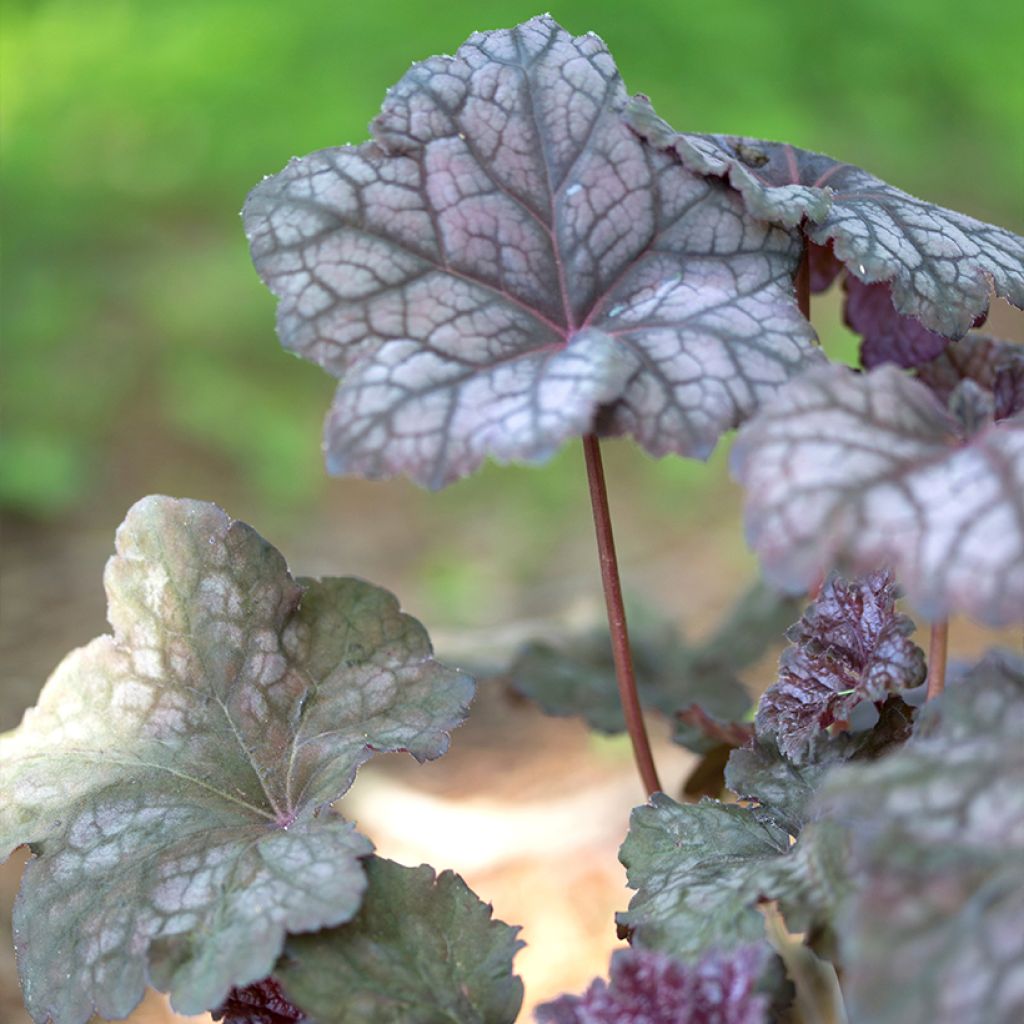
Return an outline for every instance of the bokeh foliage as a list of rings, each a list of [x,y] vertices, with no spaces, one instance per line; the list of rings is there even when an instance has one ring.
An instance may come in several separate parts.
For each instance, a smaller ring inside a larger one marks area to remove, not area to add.
[[[250,186],[295,154],[363,137],[384,92],[412,60],[455,49],[471,30],[511,25],[538,12],[520,2],[380,0],[376,3],[256,0],[7,0],[2,45],[4,442],[0,451],[0,503],[30,515],[51,517],[83,501],[112,478],[126,438],[150,438],[195,447],[218,468],[239,478],[266,506],[286,511],[313,499],[324,485],[317,441],[331,383],[322,373],[285,356],[274,340],[272,303],[251,269],[237,212]],[[973,4],[969,16],[952,0],[898,4],[871,0],[836,8],[809,0],[772,4],[751,0],[725,4],[564,0],[551,13],[575,33],[593,29],[606,39],[632,91],[644,91],[675,127],[775,137],[852,160],[916,194],[1019,229],[1024,141],[1024,77],[1019,63],[1024,14],[999,0]],[[559,473],[542,485],[547,510],[558,510],[576,474]],[[671,460],[650,472],[674,492],[693,475]],[[523,489],[530,474],[487,474],[488,488]]]

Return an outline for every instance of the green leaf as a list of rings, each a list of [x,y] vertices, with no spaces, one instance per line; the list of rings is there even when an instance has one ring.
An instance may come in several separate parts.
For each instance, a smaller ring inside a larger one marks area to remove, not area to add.
[[[737,673],[761,657],[768,648],[784,639],[784,632],[799,612],[800,600],[782,596],[758,581],[741,598],[708,640],[691,646],[670,626],[638,628],[633,635],[634,666],[642,705],[675,717],[675,741],[703,754],[720,741],[699,724],[700,715],[676,716],[696,704],[702,713],[725,724],[741,720],[752,704]],[[525,645],[506,674],[515,689],[552,715],[580,715],[592,729],[607,733],[623,732],[625,728],[607,630],[601,629],[577,635],[558,645],[536,642]]]
[[[81,1024],[94,1010],[109,1018],[125,1017],[141,998],[147,980],[171,993],[176,1008],[191,1014],[217,1005],[231,988],[268,975],[287,933],[341,923],[357,911],[366,882],[360,860],[373,846],[327,806],[349,787],[358,767],[377,751],[407,750],[421,760],[442,755],[473,694],[472,680],[435,662],[423,627],[400,612],[393,596],[353,579],[293,580],[278,552],[250,528],[203,502],[150,497],[134,505],[122,526],[105,577],[113,634],[69,654],[55,671],[19,729],[0,738],[0,854],[28,842],[36,856],[26,868],[15,912],[15,935],[26,1004],[36,1020]]]
[[[290,1000],[319,1024],[509,1024],[517,1017],[523,995],[522,981],[512,973],[513,956],[525,944],[516,938],[518,930],[492,918],[491,907],[481,902],[457,874],[447,870],[436,876],[430,866],[406,867],[376,856],[365,862],[369,884],[360,913],[348,924],[312,935],[290,937],[276,972]]]
[[[849,828],[857,885],[841,916],[839,930],[851,1019],[890,1024],[920,1021],[930,1024],[1015,1024],[1024,1019],[1024,748],[1024,660],[1010,654],[993,654],[948,686],[943,696],[925,706],[911,740],[900,752],[869,765],[851,765],[830,775],[823,792],[821,807]]]
[[[828,923],[845,884],[843,864],[845,858],[841,834],[824,821],[805,827],[797,843],[791,846],[789,834],[750,808],[705,800],[695,805],[681,805],[662,794],[654,794],[649,804],[633,810],[629,834],[620,852],[630,887],[637,890],[627,911],[616,916],[620,926],[632,934],[634,943],[691,959],[710,949],[729,949],[764,938],[764,920],[757,907],[761,901],[778,900],[790,930],[804,931]]]

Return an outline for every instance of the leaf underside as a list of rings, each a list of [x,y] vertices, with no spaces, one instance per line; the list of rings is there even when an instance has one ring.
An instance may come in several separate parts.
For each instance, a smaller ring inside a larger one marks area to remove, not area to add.
[[[741,431],[733,451],[733,473],[746,490],[745,513],[748,541],[759,555],[768,580],[791,591],[806,590],[834,565],[849,573],[891,565],[913,605],[933,621],[961,611],[992,627],[1024,619],[1024,415],[985,425],[969,436],[925,385],[886,365],[859,376],[838,365],[814,370],[788,386]]]
[[[0,854],[28,842],[36,855],[26,868],[15,911],[15,932],[25,1002],[36,1021],[81,1024],[95,1011],[108,1018],[125,1017],[140,1000],[147,982],[170,992],[176,1008],[191,1014],[217,1006],[231,988],[268,976],[288,933],[347,921],[357,910],[366,884],[362,862],[373,846],[327,806],[349,787],[358,767],[377,751],[407,750],[422,761],[445,752],[449,731],[463,720],[474,687],[469,679],[435,662],[424,629],[384,591],[354,579],[294,580],[278,552],[251,529],[207,503],[150,496],[133,506],[117,535],[117,551],[104,574],[113,632],[70,654],[55,671],[19,729],[0,738]]]
[[[509,1024],[516,1019],[523,996],[522,981],[512,973],[513,956],[524,944],[515,937],[518,930],[492,918],[490,906],[482,903],[456,874],[446,870],[437,876],[426,864],[412,869],[375,856],[367,861],[368,889],[360,913],[346,925],[312,935],[291,937],[276,972],[290,1000],[319,1024],[443,1024]]]
[[[789,227],[800,225],[810,242],[831,248],[852,277],[863,283],[889,282],[895,312],[916,318],[926,328],[953,340],[962,336],[988,309],[992,291],[1019,308],[1024,307],[1024,238],[1004,229],[915,198],[855,166],[786,144],[730,136],[676,133],[652,111],[645,99],[639,96],[630,103],[628,118],[638,135],[672,154],[693,172],[728,180],[743,196],[749,212],[760,219]]]
[[[383,478],[401,473],[434,488],[471,473],[487,456],[500,461],[543,461],[568,439],[594,430],[634,436],[649,453],[707,456],[722,432],[738,424],[779,385],[823,358],[795,304],[793,277],[802,251],[799,233],[759,222],[745,212],[741,196],[725,183],[689,173],[674,157],[640,140],[624,123],[627,96],[611,56],[596,35],[573,37],[545,15],[511,29],[474,34],[453,57],[434,57],[413,66],[389,93],[372,127],[372,142],[317,151],[255,187],[243,212],[255,266],[279,300],[278,329],[283,344],[341,379],[324,431],[329,471]]]
[[[992,655],[948,686],[944,695],[924,708],[912,738],[902,751],[870,765],[852,765],[829,776],[821,803],[823,810],[848,826],[859,880],[839,922],[850,1018],[888,1024],[919,1020],[935,1024],[1014,1024],[1024,1018],[1024,831],[1024,745],[1024,660],[1008,655]]]

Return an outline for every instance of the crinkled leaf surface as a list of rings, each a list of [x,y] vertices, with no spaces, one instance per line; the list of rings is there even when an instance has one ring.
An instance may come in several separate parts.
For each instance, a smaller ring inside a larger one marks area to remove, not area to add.
[[[373,847],[326,806],[348,788],[358,767],[377,751],[407,750],[421,760],[442,754],[473,693],[472,680],[435,662],[423,627],[401,613],[393,596],[357,579],[293,580],[279,552],[248,527],[206,503],[151,496],[134,505],[117,534],[117,551],[105,575],[113,632],[70,654],[55,671],[19,729],[0,738],[0,851],[28,842],[36,855],[26,868],[14,918],[25,1004],[37,1020],[76,1024],[95,1011],[109,1018],[125,1017],[141,997],[147,980],[170,992],[177,1008],[194,1013],[218,1005],[232,987],[268,976],[286,935],[347,920],[356,912],[366,883],[360,859]]]
[[[709,800],[682,806],[663,794],[655,794],[649,803],[632,811],[630,830],[620,852],[630,887],[638,890],[627,911],[616,916],[620,926],[631,933],[633,943],[686,958],[695,957],[710,949],[728,949],[764,938],[764,920],[756,905],[761,901],[778,900],[790,930],[799,931],[827,923],[844,888],[845,851],[839,835],[825,821],[806,826],[793,847],[787,832],[748,807]]]
[[[930,387],[942,401],[948,403],[956,389],[966,381],[972,381],[993,395],[993,414],[996,419],[1005,419],[1024,411],[1024,346],[985,335],[972,333],[966,336],[959,343],[949,346],[941,355],[917,369],[916,376]]]
[[[721,739],[717,731],[744,717],[751,701],[736,674],[780,640],[800,603],[758,582],[741,597],[712,635],[700,644],[688,645],[672,627],[637,629],[633,639],[634,663],[642,705],[669,715],[697,706],[697,712],[676,719],[675,741],[703,753]],[[550,715],[581,715],[592,729],[612,734],[625,730],[607,630],[599,630],[570,638],[563,645],[535,642],[523,648],[506,674],[516,690],[539,704]]]
[[[845,911],[840,932],[851,1019],[891,1024],[920,1021],[930,1024],[1015,1024],[1024,1018],[1024,747],[1024,660],[1008,654],[991,655],[964,676],[950,683],[943,697],[925,706],[913,737],[902,751],[868,766],[850,766],[830,776],[824,791],[823,808],[849,826],[854,860],[861,877]]]
[[[673,157],[641,142],[622,120],[627,96],[609,52],[597,36],[573,37],[545,15],[512,29],[475,34],[451,57],[434,57],[414,66],[388,94],[369,143],[314,152],[256,187],[245,206],[245,223],[257,270],[280,301],[277,324],[283,344],[342,378],[324,431],[329,471],[379,477],[402,473],[435,488],[473,471],[488,456],[500,461],[545,459],[567,439],[593,430],[599,411],[602,432],[633,435],[649,452],[706,455],[722,432],[736,425],[784,381],[822,357],[795,305],[793,278],[800,256],[800,234],[753,220],[734,189],[686,171]]]
[[[643,97],[631,101],[628,116],[636,132],[651,143],[674,153],[684,165],[697,173],[726,179],[741,192],[751,214],[763,220],[787,226],[802,225],[809,240],[823,246],[829,243],[850,274],[865,283],[890,282],[895,312],[916,318],[927,328],[951,338],[961,337],[988,308],[992,290],[1019,308],[1024,307],[1024,238],[1006,230],[913,197],[857,167],[786,144],[720,135],[678,134],[656,116]]]
[[[308,1019],[304,1013],[286,999],[276,979],[269,977],[243,988],[233,989],[224,1004],[211,1013],[215,1021],[223,1020],[227,1024],[304,1024]]]
[[[725,783],[740,799],[757,801],[759,814],[795,836],[812,817],[813,798],[830,767],[851,760],[871,760],[901,745],[910,737],[914,710],[898,697],[891,697],[883,705],[875,722],[864,730],[835,734],[821,733],[810,742],[799,764],[780,751],[775,736],[759,735],[748,745],[732,751],[725,769]]]
[[[375,856],[367,862],[369,886],[358,917],[341,927],[311,935],[291,937],[276,971],[290,999],[320,1024],[512,1024],[518,1014],[523,994],[522,982],[513,975],[513,956],[525,944],[516,938],[518,930],[492,918],[491,907],[481,902],[457,875],[447,870],[436,876],[426,864],[412,869]]]
[[[613,954],[609,983],[597,978],[582,996],[564,996],[537,1009],[537,1024],[765,1024],[769,1004],[766,996],[757,991],[758,980],[767,959],[765,946],[752,945],[739,948],[727,954],[709,953],[693,964],[686,964],[670,956],[643,949],[618,950]]]
[[[745,516],[748,537],[769,579],[786,589],[806,590],[835,563],[849,572],[892,566],[913,604],[933,621],[960,610],[991,626],[1024,619],[1024,417],[1019,416],[987,426],[965,440],[957,422],[925,386],[887,365],[861,375],[833,366],[814,370],[792,384],[742,430],[733,450],[733,472],[746,489]]]
[[[781,656],[778,679],[761,695],[756,718],[758,734],[774,736],[781,752],[798,764],[807,762],[812,742],[830,725],[847,722],[854,708],[863,701],[883,702],[891,693],[916,687],[925,680],[924,652],[908,638],[916,627],[910,618],[894,610],[898,592],[893,575],[889,570],[876,570],[847,581],[833,573],[801,619],[787,634],[792,644]]]

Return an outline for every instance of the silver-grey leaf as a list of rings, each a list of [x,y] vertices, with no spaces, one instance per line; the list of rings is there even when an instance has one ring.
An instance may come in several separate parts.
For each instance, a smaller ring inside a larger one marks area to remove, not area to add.
[[[378,477],[402,473],[435,488],[474,471],[487,456],[501,462],[544,460],[568,439],[596,429],[634,436],[648,452],[707,456],[722,432],[736,425],[783,382],[822,357],[795,306],[793,279],[802,248],[799,233],[761,223],[745,213],[742,200],[728,185],[687,172],[673,157],[641,142],[622,120],[627,96],[608,50],[594,34],[574,38],[546,15],[514,28],[473,35],[453,57],[434,57],[415,65],[389,92],[367,144],[327,149],[296,160],[254,189],[243,212],[256,267],[279,301],[278,328],[283,344],[342,379],[324,430],[329,471]]]
[[[960,337],[988,310],[991,292],[1024,309],[1024,238],[1009,231],[913,197],[856,166],[786,144],[730,136],[677,133],[655,115],[644,98],[638,97],[630,104],[629,119],[640,136],[672,152],[692,171],[727,180],[742,193],[750,213],[766,221],[792,227],[803,223],[808,238],[821,246],[831,242],[836,256],[844,263],[849,273],[866,283],[891,282],[893,304],[898,313],[915,317],[927,328],[954,339]]]
[[[965,439],[960,426],[926,386],[887,364],[860,375],[838,365],[814,370],[788,386],[741,431],[733,452],[733,473],[746,489],[745,516],[748,537],[772,583],[794,591],[809,589],[834,564],[853,573],[891,565],[913,604],[932,621],[962,611],[993,627],[1024,619],[1024,416],[989,424]]]

